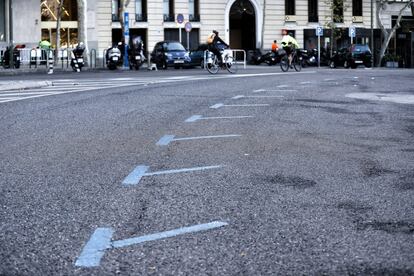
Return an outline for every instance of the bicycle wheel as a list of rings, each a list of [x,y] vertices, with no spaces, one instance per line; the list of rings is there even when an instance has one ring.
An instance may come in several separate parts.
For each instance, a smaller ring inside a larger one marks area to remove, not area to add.
[[[219,66],[218,64],[217,57],[214,57],[213,61],[212,63],[208,63],[206,66],[207,69],[209,73],[214,74],[216,74],[219,70]]]
[[[280,63],[281,70],[284,72],[287,72],[289,69],[289,60],[287,55],[286,55],[282,57]]]
[[[235,74],[238,70],[238,66],[236,60],[231,56],[226,56],[225,61],[227,71],[233,74]]]
[[[301,71],[302,67],[302,62],[298,56],[299,55],[295,55],[293,59],[293,62],[294,68],[297,72]]]

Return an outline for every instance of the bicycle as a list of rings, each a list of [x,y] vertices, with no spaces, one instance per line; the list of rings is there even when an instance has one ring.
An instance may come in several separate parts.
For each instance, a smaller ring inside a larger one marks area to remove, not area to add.
[[[298,55],[298,50],[294,49],[292,53],[292,60],[290,65],[289,62],[289,56],[290,55],[286,54],[281,58],[280,65],[281,69],[283,72],[287,72],[289,69],[290,68],[294,68],[297,72],[301,71],[302,67],[302,58],[299,53]]]
[[[220,52],[222,56],[223,60],[223,62],[222,66],[220,66],[219,61],[216,55],[210,51],[206,50],[207,57],[207,61],[205,64],[207,71],[212,74],[216,74],[220,69],[225,69],[230,73],[235,74],[238,70],[238,66],[236,61],[234,57],[224,50],[221,50]]]

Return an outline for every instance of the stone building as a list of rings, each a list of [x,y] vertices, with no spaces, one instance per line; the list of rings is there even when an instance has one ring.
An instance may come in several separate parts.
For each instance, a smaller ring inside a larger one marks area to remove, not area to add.
[[[336,39],[333,45],[339,47],[349,45],[348,29],[352,24],[357,30],[356,43],[370,43],[371,23],[371,0],[215,0],[130,0],[126,10],[129,14],[129,27],[130,37],[142,36],[147,52],[151,51],[156,42],[164,40],[177,40],[181,37],[183,45],[187,47],[187,34],[183,24],[189,21],[192,28],[188,35],[190,48],[195,48],[199,43],[204,43],[207,36],[213,29],[220,32],[220,36],[234,48],[247,50],[260,49],[269,49],[274,39],[280,40],[282,36],[282,29],[290,30],[303,48],[312,48],[316,46],[315,27],[324,26],[323,46],[331,42],[330,30],[326,26],[332,19],[332,10],[328,2],[333,1],[336,5],[335,14],[343,15],[335,24],[342,35]],[[23,43],[30,47],[36,46],[41,39],[50,39],[53,44],[56,31],[56,12],[57,0],[0,0],[0,48],[10,42],[10,32],[15,43]],[[87,38],[89,49],[96,49],[98,57],[102,57],[105,49],[122,39],[121,26],[119,22],[119,10],[120,0],[85,0],[87,4],[86,20],[87,24]],[[78,26],[76,0],[65,0],[65,8],[61,28],[61,45],[72,47],[77,41],[77,30]],[[176,20],[178,14],[184,15],[184,23],[178,24]],[[403,37],[408,41],[413,41],[411,32]],[[384,14],[391,22],[394,14]],[[374,21],[372,28],[378,28]]]

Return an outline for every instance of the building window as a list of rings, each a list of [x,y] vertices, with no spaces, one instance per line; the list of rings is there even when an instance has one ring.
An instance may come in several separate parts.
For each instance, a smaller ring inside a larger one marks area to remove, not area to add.
[[[135,21],[138,22],[146,22],[147,20],[147,1],[145,0],[135,0]]]
[[[6,28],[5,15],[6,17],[5,8],[5,2],[4,0],[0,0],[0,41],[6,41]]]
[[[57,21],[58,8],[59,2],[58,0],[40,0],[41,14],[41,21],[45,22],[46,21]],[[77,13],[77,7],[76,0],[66,0],[64,3],[61,16],[61,20],[64,21],[77,21],[78,16]]]
[[[175,21],[174,14],[174,0],[163,0],[163,8],[164,22],[173,22]]]
[[[308,22],[317,22],[319,21],[318,16],[318,0],[308,0]]]
[[[343,23],[344,21],[344,13],[343,15],[344,10],[343,6],[344,4],[343,0],[333,0],[333,22],[338,23]]]
[[[353,16],[363,16],[363,5],[362,0],[353,0],[352,3],[352,10]]]
[[[112,0],[112,22],[119,22],[120,18],[119,16],[120,0]]]
[[[199,22],[200,21],[199,8],[199,0],[189,0],[189,21],[195,22]]]
[[[285,15],[295,15],[295,0],[285,0]]]

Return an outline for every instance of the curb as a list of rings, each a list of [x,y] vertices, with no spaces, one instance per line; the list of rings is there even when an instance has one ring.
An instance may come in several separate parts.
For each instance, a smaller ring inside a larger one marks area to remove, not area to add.
[[[22,90],[34,88],[40,88],[49,86],[53,85],[51,81],[13,81],[11,82],[6,82],[0,83],[0,91],[9,90]]]

